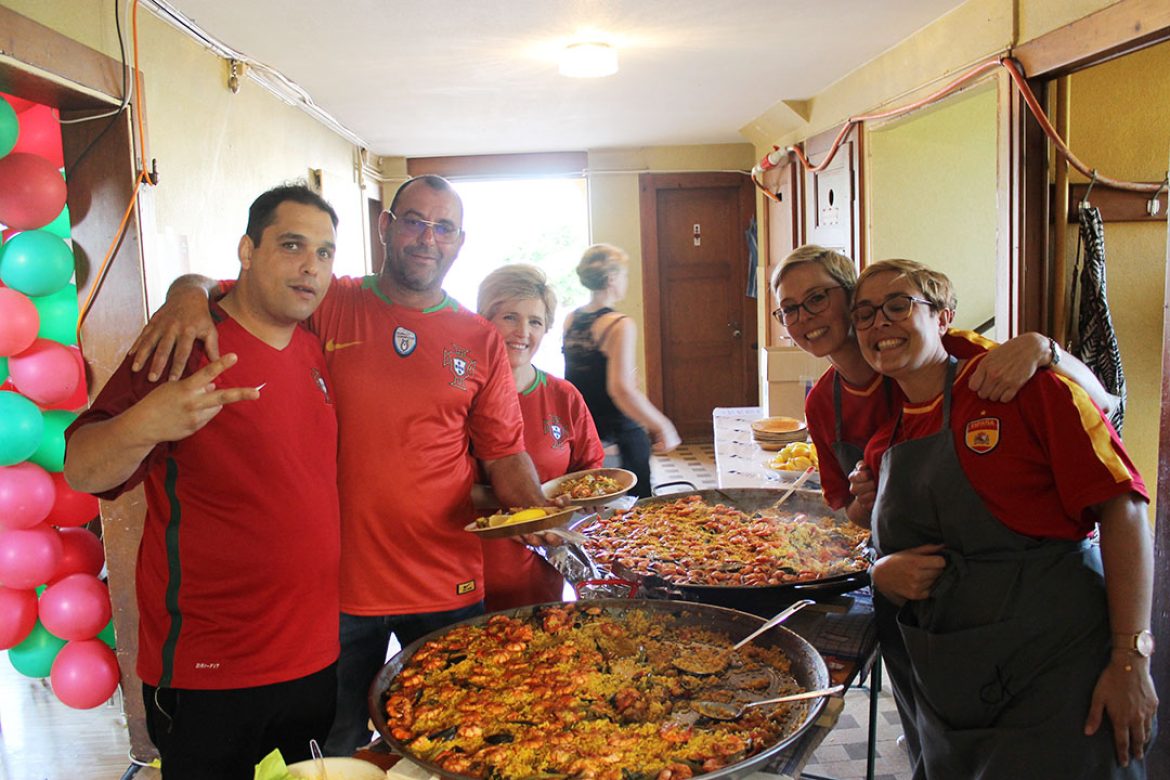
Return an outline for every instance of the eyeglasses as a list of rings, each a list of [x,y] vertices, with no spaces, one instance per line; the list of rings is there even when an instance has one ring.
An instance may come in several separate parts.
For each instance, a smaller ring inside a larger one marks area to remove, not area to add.
[[[432,230],[436,242],[446,244],[455,242],[463,231],[449,222],[433,222],[412,216],[398,217],[392,211],[388,211],[392,219],[398,222],[406,233],[415,239],[423,237],[428,229]]]
[[[830,299],[828,294],[831,290],[841,288],[841,284],[814,290],[798,303],[776,308],[771,313],[781,324],[787,327],[798,321],[802,308],[810,315],[817,314],[827,309]]]
[[[878,306],[870,304],[861,304],[854,306],[851,312],[851,319],[855,330],[866,330],[874,324],[879,308],[888,322],[897,322],[905,320],[911,315],[913,304],[920,303],[934,308],[936,304],[927,300],[904,294],[891,297]]]

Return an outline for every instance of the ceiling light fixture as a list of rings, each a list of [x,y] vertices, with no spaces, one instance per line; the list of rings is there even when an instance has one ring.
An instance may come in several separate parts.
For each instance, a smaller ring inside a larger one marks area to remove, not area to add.
[[[618,69],[618,59],[617,50],[608,43],[596,41],[583,41],[569,44],[562,50],[558,69],[562,75],[577,78],[594,78],[607,76],[616,73]]]

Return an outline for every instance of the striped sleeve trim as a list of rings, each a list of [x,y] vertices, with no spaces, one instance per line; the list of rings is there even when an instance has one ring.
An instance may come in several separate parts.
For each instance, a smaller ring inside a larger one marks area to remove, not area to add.
[[[1097,458],[1106,468],[1116,483],[1132,482],[1135,478],[1114,448],[1111,434],[1102,415],[1085,390],[1076,383],[1061,375],[1055,375],[1069,390],[1073,401],[1077,409],[1081,424],[1090,441],[1093,450]]]

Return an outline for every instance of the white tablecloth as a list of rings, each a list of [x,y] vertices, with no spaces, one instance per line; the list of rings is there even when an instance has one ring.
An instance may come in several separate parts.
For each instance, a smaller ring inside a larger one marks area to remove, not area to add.
[[[718,488],[750,487],[785,488],[801,476],[801,471],[777,471],[768,466],[769,461],[776,453],[763,450],[754,440],[750,426],[752,422],[766,416],[759,407],[726,407],[713,410],[714,445],[717,473]],[[808,489],[819,489],[819,478],[815,475],[804,484]]]

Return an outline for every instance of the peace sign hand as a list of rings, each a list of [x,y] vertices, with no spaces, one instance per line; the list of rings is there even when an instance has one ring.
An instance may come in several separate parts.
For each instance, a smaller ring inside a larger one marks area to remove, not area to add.
[[[236,353],[228,353],[182,380],[162,383],[126,413],[133,416],[133,426],[152,444],[183,439],[197,432],[215,417],[224,406],[244,400],[256,400],[261,395],[258,388],[250,387],[216,388],[215,379],[238,361]]]

